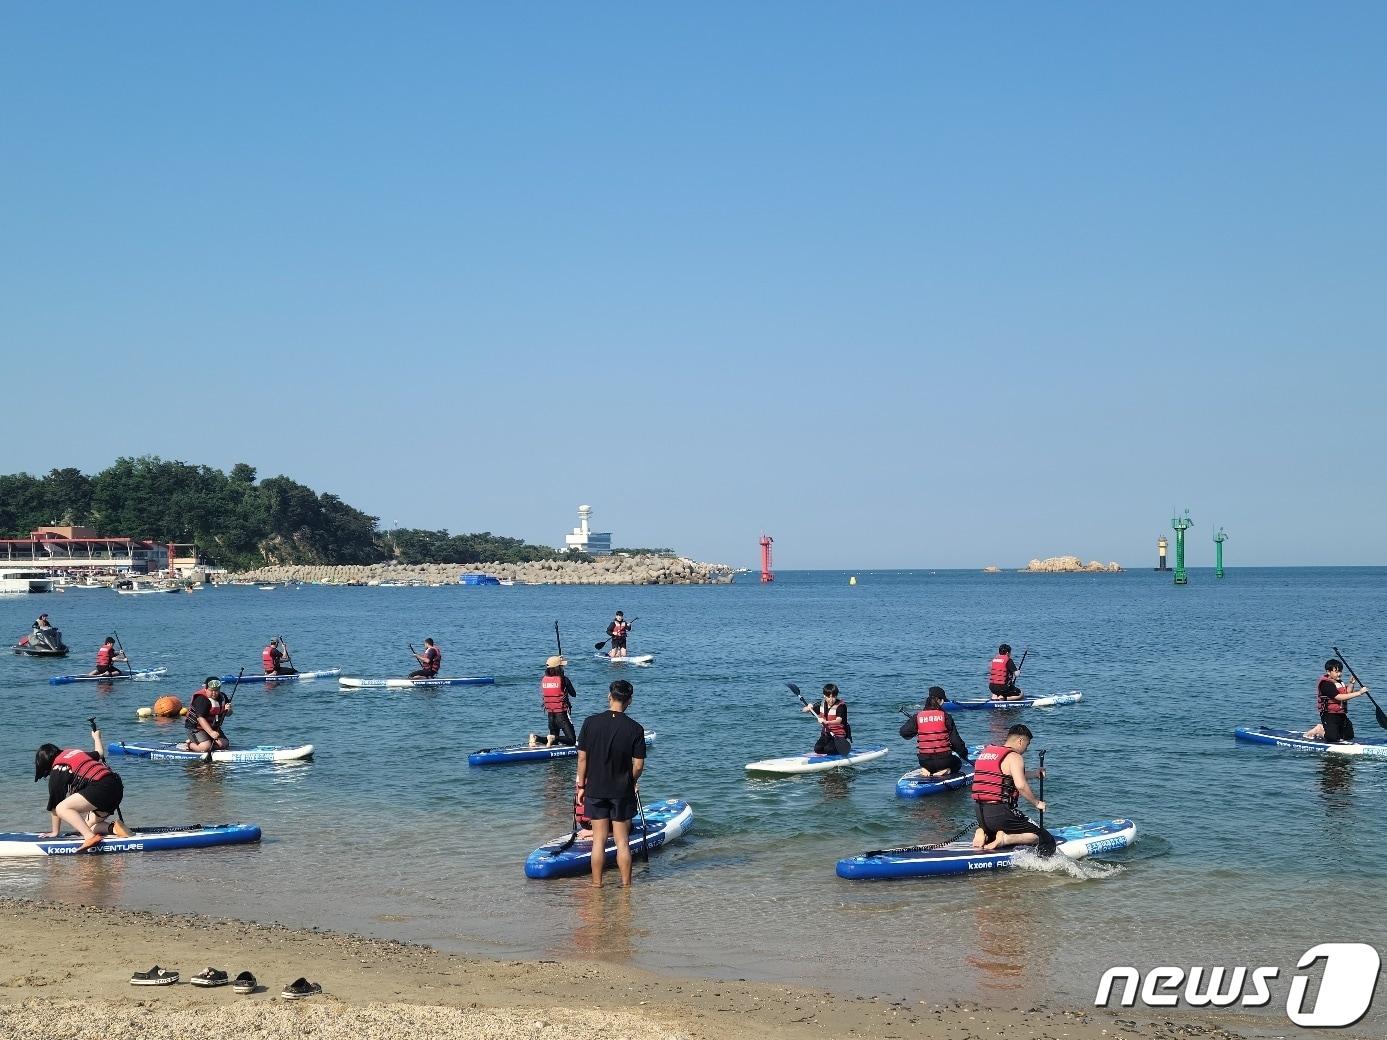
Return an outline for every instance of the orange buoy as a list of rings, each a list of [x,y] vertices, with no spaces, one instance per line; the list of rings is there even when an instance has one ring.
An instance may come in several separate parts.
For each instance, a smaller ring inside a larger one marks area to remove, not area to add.
[[[183,709],[182,703],[178,697],[170,695],[158,697],[153,706],[153,713],[159,717],[177,717]]]

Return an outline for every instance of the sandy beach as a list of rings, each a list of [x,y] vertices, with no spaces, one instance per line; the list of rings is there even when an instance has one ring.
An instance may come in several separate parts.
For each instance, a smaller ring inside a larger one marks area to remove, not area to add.
[[[1031,1040],[1117,1040],[1237,1037],[1194,1018],[1153,1022],[1100,1011],[1041,1007],[989,1009],[838,996],[788,986],[671,978],[595,961],[492,961],[440,953],[424,946],[273,926],[120,910],[0,900],[0,1037],[82,1040],[135,1035],[153,1040],[187,1036],[192,1022],[200,1032],[233,1031],[240,1038],[429,1036],[474,1039],[563,1035],[579,1039],[629,1037],[643,1040],[868,1037],[955,1040],[989,1036]],[[189,985],[190,977],[208,966],[254,973],[262,987],[249,996]],[[128,975],[156,964],[181,971],[180,984],[166,987],[131,987]],[[323,995],[296,1003],[279,999],[281,987],[301,975],[323,985]]]

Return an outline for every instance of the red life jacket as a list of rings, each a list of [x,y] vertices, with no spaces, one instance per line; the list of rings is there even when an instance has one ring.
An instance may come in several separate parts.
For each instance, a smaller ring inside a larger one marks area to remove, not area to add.
[[[215,695],[205,687],[193,694],[194,698],[201,696],[207,698],[209,707],[204,717],[213,729],[220,730],[229,706],[229,702],[219,694]],[[185,716],[185,725],[189,730],[200,731],[196,716],[190,712]]]
[[[103,669],[111,667],[115,652],[114,646],[110,644],[103,644],[98,650],[96,654],[96,667]]]
[[[427,647],[423,654],[424,661],[423,668],[431,676],[436,675],[441,667],[441,661],[442,657],[441,652],[437,647]]]
[[[1011,777],[1002,772],[1002,762],[1015,750],[1004,745],[988,744],[974,759],[974,776],[972,796],[975,801],[983,803],[1017,805],[1018,793]]]
[[[843,719],[837,714],[836,710],[839,705],[846,705],[845,701],[839,698],[833,707],[829,708],[825,702],[821,702],[819,714],[824,727],[831,736],[842,738],[847,738],[847,730]]]
[[[947,725],[947,716],[943,709],[922,709],[916,713],[915,718],[917,729],[917,750],[920,755],[939,755],[951,753],[951,743]]]
[[[272,674],[277,671],[279,654],[276,647],[273,643],[266,646],[262,653],[262,663],[265,674]]]
[[[112,771],[99,759],[89,753],[80,750],[70,749],[61,752],[53,761],[52,769],[70,772],[75,781],[79,781],[84,784],[98,781],[112,775]]]
[[[549,713],[565,713],[568,708],[568,702],[563,689],[563,677],[544,675],[541,680],[540,686],[543,709]]]
[[[1346,683],[1334,681],[1328,674],[1323,674],[1317,684],[1316,691],[1318,710],[1320,714],[1347,714],[1346,703],[1325,695],[1318,684],[1328,682],[1334,684],[1336,695],[1347,692]]]
[[[624,637],[627,633],[629,629],[629,623],[622,621],[614,621],[612,628],[612,637]]]
[[[580,787],[576,789],[573,806],[575,817],[580,828],[585,828],[590,827],[591,819],[586,815],[585,808],[585,788]]]
[[[1008,665],[1011,659],[1009,655],[998,654],[990,661],[989,684],[1006,684],[1008,680]]]

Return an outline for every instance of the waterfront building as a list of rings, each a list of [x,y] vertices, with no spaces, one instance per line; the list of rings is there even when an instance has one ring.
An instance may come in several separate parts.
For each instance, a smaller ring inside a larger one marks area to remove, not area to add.
[[[584,504],[578,507],[579,525],[564,537],[565,549],[574,552],[581,552],[596,556],[610,555],[612,551],[612,534],[608,532],[595,532],[590,530],[590,524],[592,509],[590,505]]]

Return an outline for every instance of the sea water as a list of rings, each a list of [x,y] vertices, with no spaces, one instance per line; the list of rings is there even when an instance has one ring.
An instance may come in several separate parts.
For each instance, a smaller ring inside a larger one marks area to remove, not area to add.
[[[1387,569],[1352,568],[1192,571],[1188,587],[1173,587],[1169,574],[1047,575],[911,571],[780,574],[773,586],[673,587],[214,588],[187,594],[127,598],[105,590],[0,599],[0,632],[17,639],[46,610],[75,651],[66,661],[0,657],[0,829],[43,830],[45,788],[31,781],[37,745],[89,746],[88,716],[97,716],[106,738],[179,739],[181,722],[136,721],[136,709],[169,692],[186,700],[208,674],[257,673],[261,647],[282,634],[301,670],[340,666],[346,676],[405,675],[425,635],[440,642],[446,675],[495,675],[495,687],[342,691],[334,680],[239,688],[229,732],[240,743],[316,744],[311,764],[229,766],[114,759],[126,783],[125,815],[132,825],[243,821],[263,827],[263,845],[201,852],[0,862],[0,892],[10,895],[202,913],[424,941],[442,948],[499,957],[595,957],[681,973],[775,980],[929,1000],[1091,1003],[1100,973],[1115,965],[1283,965],[1283,976],[1315,941],[1383,941],[1387,761],[1335,759],[1234,742],[1235,725],[1311,726],[1315,683],[1334,644],[1387,696]],[[1140,830],[1136,847],[1073,871],[1014,870],[985,876],[869,883],[836,879],[835,860],[870,848],[951,838],[972,820],[967,790],[914,801],[895,797],[895,779],[914,764],[913,744],[898,737],[901,711],[936,683],[958,698],[984,696],[987,663],[1001,641],[1030,652],[1019,683],[1032,695],[1082,690],[1078,706],[956,716],[965,741],[1000,740],[1014,721],[1026,721],[1047,753],[1047,824],[1130,816]],[[469,769],[469,751],[516,742],[544,724],[537,685],[558,624],[577,692],[576,719],[601,708],[613,677],[635,683],[631,715],[658,734],[641,788],[647,801],[678,795],[694,805],[694,830],[638,868],[634,892],[591,891],[584,880],[527,881],[521,867],[531,849],[569,829],[574,761]],[[785,684],[813,693],[829,680],[843,689],[856,741],[891,745],[888,757],[858,769],[787,778],[748,777],[746,762],[807,751],[819,732]],[[117,631],[137,667],[168,667],[160,682],[48,686],[50,674],[89,671],[97,645]],[[592,657],[614,610],[636,618],[630,649],[658,655],[652,667],[616,667]],[[1350,707],[1360,737],[1383,737],[1364,698]]]

